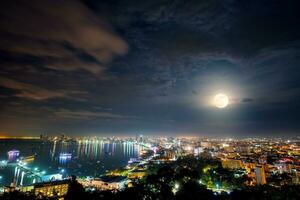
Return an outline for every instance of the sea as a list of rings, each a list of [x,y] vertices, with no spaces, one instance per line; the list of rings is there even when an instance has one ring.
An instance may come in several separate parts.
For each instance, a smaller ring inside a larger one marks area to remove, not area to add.
[[[109,170],[118,169],[126,166],[130,158],[137,158],[143,148],[132,142],[111,142],[102,140],[70,141],[72,142],[58,141],[49,141],[22,139],[2,139],[0,142],[0,165],[0,186],[7,186],[9,185],[18,178],[17,184],[20,184],[20,175],[24,170],[17,171],[15,163],[23,159],[25,160],[25,171],[22,178],[22,185],[27,185],[35,182],[33,173],[40,174],[44,176],[55,174],[61,174],[62,177],[66,177],[70,175],[75,175],[78,177],[88,177],[86,176],[97,177],[109,171]],[[9,156],[9,151],[18,153]]]

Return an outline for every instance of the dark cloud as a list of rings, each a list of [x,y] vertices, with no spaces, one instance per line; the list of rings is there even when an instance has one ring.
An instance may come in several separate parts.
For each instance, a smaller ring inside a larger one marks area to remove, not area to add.
[[[52,132],[66,130],[76,134],[106,131],[113,132],[136,133],[137,130],[152,133],[187,133],[216,134],[252,134],[286,131],[294,135],[299,129],[298,116],[295,111],[299,110],[300,88],[300,45],[299,2],[291,0],[283,1],[259,0],[214,0],[210,1],[200,0],[183,1],[179,0],[125,1],[98,1],[94,0],[74,1],[28,1],[17,0],[1,3],[0,36],[0,83],[2,115],[2,123],[6,113],[10,113],[15,123],[21,127],[34,121],[30,130],[52,130]],[[211,97],[218,92],[228,93],[231,101],[229,108],[221,112],[210,106]],[[281,122],[282,126],[273,126],[272,121]],[[12,122],[0,131],[7,132]],[[15,108],[10,103],[18,104]],[[79,119],[85,123],[79,124]],[[46,124],[51,120],[51,126]]]
[[[242,99],[242,102],[245,103],[249,103],[254,101],[254,99],[250,98],[246,98]]]
[[[14,80],[2,77],[0,77],[0,85],[3,87],[15,90],[16,92],[15,96],[17,97],[29,99],[38,100],[44,100],[54,98],[72,98],[69,96],[69,92],[60,90],[56,90],[54,91],[44,88],[34,85],[26,83],[22,83]]]
[[[138,119],[138,117],[134,116],[130,116],[112,113],[110,112],[105,112],[101,111],[96,112],[85,110],[78,110],[74,111],[65,109],[59,109],[61,110],[54,111],[54,115],[59,118],[70,119],[74,119],[83,120],[100,118],[109,119]]]
[[[85,6],[78,1],[30,1],[17,0],[1,3],[1,15],[0,28],[1,32],[0,49],[14,53],[23,54],[35,56],[41,58],[44,62],[44,66],[51,69],[67,71],[82,69],[86,70],[92,73],[97,73],[103,70],[106,63],[110,62],[115,55],[121,55],[127,53],[127,44],[113,32],[109,25],[104,22]],[[96,62],[87,62],[81,59],[71,51],[64,46],[68,45],[75,49],[79,50],[94,58]]]
[[[11,95],[16,97],[39,101],[51,99],[56,98],[63,98],[72,100],[77,101],[84,101],[89,95],[90,94],[86,91],[80,90],[70,90],[58,88],[48,88],[41,86],[28,83],[21,82],[11,79],[3,77],[0,76],[0,86],[5,88],[2,89],[3,92],[3,89],[7,88],[12,90],[10,94]]]

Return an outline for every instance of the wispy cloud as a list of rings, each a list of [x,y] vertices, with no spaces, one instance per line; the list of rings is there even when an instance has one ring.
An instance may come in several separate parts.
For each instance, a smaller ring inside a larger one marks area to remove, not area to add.
[[[27,99],[34,100],[45,100],[55,98],[72,98],[75,100],[81,99],[82,95],[84,96],[88,95],[85,92],[79,91],[55,90],[52,90],[48,89],[35,85],[27,83],[20,82],[15,80],[3,77],[0,76],[0,86],[8,88],[16,91],[15,95],[14,96]]]
[[[127,43],[114,33],[111,27],[97,16],[82,3],[76,0],[72,1],[47,0],[43,1],[33,0],[31,1],[17,0],[19,1],[1,2],[1,16],[0,29],[2,33],[0,41],[0,49],[5,51],[38,57],[44,62],[44,66],[55,70],[70,71],[81,69],[97,74],[105,68],[105,64],[111,61],[114,56],[127,53]]]
[[[100,111],[96,112],[85,110],[75,110],[63,109],[59,109],[61,110],[54,111],[55,116],[60,118],[71,119],[93,119],[97,118],[112,119],[138,119],[138,117],[129,115],[124,115],[108,112],[102,112]]]

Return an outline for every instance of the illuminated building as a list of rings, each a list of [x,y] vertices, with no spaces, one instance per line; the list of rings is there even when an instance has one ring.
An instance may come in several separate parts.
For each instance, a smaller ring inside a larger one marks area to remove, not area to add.
[[[36,196],[40,196],[51,197],[56,196],[62,199],[67,193],[68,192],[69,182],[70,184],[69,180],[61,180],[63,181],[58,181],[42,183],[38,183],[34,185],[34,191],[33,191]]]
[[[103,176],[103,177],[91,180],[89,183],[89,187],[93,187],[99,190],[120,190],[124,188],[127,182],[127,177],[123,176]]]
[[[171,160],[175,158],[175,152],[172,150],[165,150],[164,157],[169,160]]]
[[[212,143],[210,142],[201,142],[201,147],[204,148],[211,148],[212,147]]]
[[[244,166],[241,160],[231,159],[222,159],[222,166],[223,168],[236,169],[240,169],[244,167]]]
[[[128,175],[128,178],[131,179],[139,179],[143,178],[146,174],[146,171],[144,170],[135,170],[131,171]]]
[[[12,192],[16,190],[16,187],[12,186],[4,186],[4,192],[7,193]]]
[[[20,189],[20,192],[27,193],[32,192],[34,189],[34,185],[30,185],[28,186],[24,186],[20,187],[19,191]]]
[[[281,159],[274,163],[274,166],[277,167],[278,170],[280,172],[278,173],[291,172],[293,161],[293,160],[286,158],[282,158],[284,159]]]
[[[59,180],[61,181],[44,182],[38,183],[31,185],[20,187],[20,191],[26,193],[32,193],[39,198],[50,197],[57,197],[57,198],[62,200],[67,193],[68,191],[70,180]]]
[[[235,151],[234,147],[230,146],[227,146],[223,147],[223,148],[225,152],[231,153],[235,152]]]
[[[256,181],[257,185],[261,185],[266,184],[266,177],[264,167],[261,165],[257,165],[255,169],[255,173]]]
[[[267,163],[267,156],[261,156],[258,161],[260,165],[261,163],[262,165]]]
[[[239,145],[235,148],[238,150],[236,151],[240,153],[249,154],[251,151],[251,146],[249,145]]]
[[[59,161],[62,165],[63,164],[71,160],[72,156],[72,154],[70,153],[60,153],[59,156]]]
[[[20,152],[19,150],[12,150],[7,152],[8,156],[8,160],[9,162],[13,162],[16,161],[17,157],[19,156]]]
[[[245,168],[247,173],[250,173],[254,171],[256,164],[254,163],[248,162],[250,163],[245,163]]]
[[[194,155],[197,156],[198,156],[203,152],[203,148],[199,147],[198,147],[194,149]]]
[[[295,169],[294,171],[293,169],[292,178],[292,183],[295,185],[300,185],[300,172]]]

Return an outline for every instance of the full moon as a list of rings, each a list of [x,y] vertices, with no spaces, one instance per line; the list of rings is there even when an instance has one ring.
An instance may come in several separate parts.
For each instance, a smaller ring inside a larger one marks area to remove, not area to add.
[[[220,94],[222,93],[215,95],[214,100],[213,98],[213,102],[214,106],[215,106],[220,109],[226,108],[227,107],[229,103],[229,99],[227,95],[225,94]]]

